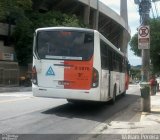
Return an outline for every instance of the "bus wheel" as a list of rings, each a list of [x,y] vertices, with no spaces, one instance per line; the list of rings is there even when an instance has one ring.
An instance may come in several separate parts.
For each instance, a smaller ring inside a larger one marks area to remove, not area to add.
[[[113,93],[113,97],[111,101],[111,104],[114,104],[116,100],[116,87],[115,85]]]

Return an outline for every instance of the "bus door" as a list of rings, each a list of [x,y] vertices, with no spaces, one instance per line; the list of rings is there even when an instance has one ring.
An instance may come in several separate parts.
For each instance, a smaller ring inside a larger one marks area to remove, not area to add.
[[[109,97],[109,92],[108,94],[109,90],[110,75],[109,66],[109,59],[108,54],[109,56],[108,52],[108,48],[106,43],[101,40],[101,44],[100,42],[101,48],[101,70],[102,68],[101,77],[101,99],[102,101],[106,101]]]
[[[109,71],[107,70],[102,69],[101,83],[101,101],[106,101],[108,99],[108,95],[109,81]]]
[[[38,86],[43,87],[49,88],[66,89],[75,89],[88,90],[91,88],[92,82],[93,61],[94,39],[94,32],[73,31],[55,30],[57,31],[52,30],[48,30],[46,31],[42,30],[37,33],[37,44],[36,46],[37,54],[40,60],[42,60],[42,70],[38,75]]]

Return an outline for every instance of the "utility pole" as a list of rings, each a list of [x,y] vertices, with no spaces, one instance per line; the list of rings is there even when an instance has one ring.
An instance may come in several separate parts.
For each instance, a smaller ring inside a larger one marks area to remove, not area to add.
[[[141,89],[141,96],[143,97],[142,100],[142,110],[145,112],[150,112],[150,101],[149,84],[149,76],[150,60],[150,50],[148,49],[142,49],[142,75],[141,73],[142,77],[142,81],[148,83],[143,85],[144,87],[142,91]],[[135,3],[139,5],[140,22],[142,27],[145,26],[147,26],[149,21],[149,16],[151,5],[151,0],[135,0]],[[142,32],[144,31],[143,29]]]
[[[139,6],[139,13],[141,18],[140,19],[141,25],[143,26],[148,25],[149,20],[149,16],[151,5],[151,1],[149,0],[142,0]],[[149,80],[149,75],[150,59],[150,50],[148,49],[142,49],[142,80],[146,82],[150,81]]]
[[[127,0],[121,0],[120,3],[120,14],[123,19],[124,19],[127,24],[128,24],[128,13],[127,4]]]

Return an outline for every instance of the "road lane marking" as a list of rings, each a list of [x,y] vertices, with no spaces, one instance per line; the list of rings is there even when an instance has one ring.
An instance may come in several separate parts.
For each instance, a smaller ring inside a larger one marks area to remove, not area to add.
[[[0,105],[2,103],[7,103],[19,101],[30,99],[35,97],[24,97],[26,98],[14,99],[8,100],[0,101]]]

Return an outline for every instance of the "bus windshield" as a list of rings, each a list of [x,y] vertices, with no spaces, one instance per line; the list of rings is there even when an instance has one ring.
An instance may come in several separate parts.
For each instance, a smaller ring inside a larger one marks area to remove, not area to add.
[[[85,61],[90,60],[93,55],[94,45],[94,32],[73,31],[57,30],[44,30],[42,31],[38,31],[37,34],[36,43],[36,47],[37,53],[40,59],[47,59],[66,60],[83,60]]]

